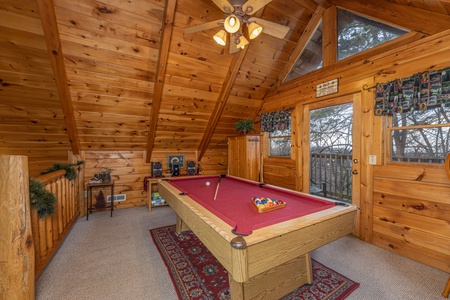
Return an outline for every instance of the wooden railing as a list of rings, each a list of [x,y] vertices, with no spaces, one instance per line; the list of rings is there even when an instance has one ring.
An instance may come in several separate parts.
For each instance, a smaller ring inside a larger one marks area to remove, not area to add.
[[[310,176],[311,180],[317,183],[325,183],[326,189],[327,197],[349,202],[351,201],[352,187],[352,154],[346,154],[318,153],[312,153],[310,160]]]
[[[63,170],[57,171],[36,177],[43,182],[47,190],[51,191],[56,197],[56,212],[51,216],[39,219],[37,212],[33,208],[31,213],[32,225],[32,233],[34,242],[35,256],[36,278],[44,268],[60,245],[64,238],[67,234],[80,214],[80,206],[83,202],[83,182],[84,180],[82,171],[83,165],[74,167],[77,169],[77,178],[73,180],[69,180],[64,177],[67,171]]]

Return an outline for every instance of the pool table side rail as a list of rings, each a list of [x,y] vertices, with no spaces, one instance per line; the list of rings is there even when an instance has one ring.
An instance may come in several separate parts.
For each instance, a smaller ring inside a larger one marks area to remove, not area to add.
[[[245,237],[247,245],[246,254],[247,263],[238,270],[236,262],[241,255],[236,252],[230,245],[231,240],[235,237],[231,232],[232,227],[226,223],[195,201],[186,196],[179,195],[179,190],[166,182],[160,180],[159,185],[160,193],[177,214],[202,241],[205,245],[222,264],[236,281],[244,281],[279,264],[290,260],[348,234],[352,232],[357,210],[355,206],[344,207],[338,206],[319,212],[255,230],[251,235]]]
[[[211,213],[195,201],[191,199],[187,196],[179,195],[180,191],[165,181],[158,181],[158,187],[159,191],[162,196],[177,215],[177,219],[179,218],[190,228],[209,250],[221,263],[226,270],[231,273],[232,271],[231,252],[231,248],[230,244],[235,235],[231,233],[232,227]]]

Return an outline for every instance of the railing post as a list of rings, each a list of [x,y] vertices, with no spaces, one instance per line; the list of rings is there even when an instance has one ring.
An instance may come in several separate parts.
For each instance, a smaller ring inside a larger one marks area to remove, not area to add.
[[[31,214],[29,192],[28,158],[25,156],[17,156],[1,155],[0,160],[0,261],[0,295],[2,299],[35,299],[35,262],[32,231],[31,228]]]

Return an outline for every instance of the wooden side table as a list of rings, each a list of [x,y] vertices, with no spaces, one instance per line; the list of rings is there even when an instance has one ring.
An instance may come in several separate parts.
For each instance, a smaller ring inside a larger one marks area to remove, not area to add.
[[[88,196],[86,200],[86,219],[88,220],[89,213],[92,211],[97,210],[101,210],[109,208],[111,209],[111,216],[112,218],[114,207],[114,181],[112,180],[108,182],[96,183],[90,183],[86,185]],[[111,204],[107,205],[103,208],[98,208],[92,207],[92,189],[97,188],[102,188],[105,187],[110,187],[111,191]]]

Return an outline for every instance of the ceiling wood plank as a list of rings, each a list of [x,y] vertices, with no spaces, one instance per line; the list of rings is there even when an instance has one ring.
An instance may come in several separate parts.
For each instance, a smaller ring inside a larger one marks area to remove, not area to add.
[[[250,47],[246,47],[238,52],[238,53],[233,55],[233,59],[231,63],[228,71],[223,83],[222,88],[210,118],[209,119],[208,124],[204,133],[197,152],[198,154],[197,160],[200,161],[205,153],[214,133],[218,123],[229,98],[240,69],[249,48]],[[258,18],[261,17],[265,9],[259,10],[254,16]]]
[[[450,16],[447,15],[409,6],[397,4],[386,0],[380,0],[376,2],[365,0],[358,1],[348,0],[333,0],[333,4],[337,6],[356,13],[376,19],[382,22],[401,27],[429,35],[433,35],[450,28]]]
[[[68,81],[62,49],[54,7],[53,0],[37,0],[39,10],[45,38],[55,78],[55,80],[67,129],[68,136],[73,154],[78,155],[80,152],[80,146],[74,114],[68,85]]]
[[[223,111],[228,99],[229,94],[231,90],[245,56],[249,47],[246,47],[238,53],[234,55],[233,60],[223,84],[222,88],[211,116],[209,120],[205,131],[198,149],[198,156],[197,160],[200,162],[207,149],[209,143]]]
[[[311,38],[317,27],[320,23],[323,14],[325,10],[325,7],[319,5],[313,14],[311,18],[301,36],[296,46],[290,56],[284,68],[280,73],[278,77],[278,86],[282,84],[288,75],[291,69],[294,65],[306,45]]]
[[[156,77],[153,97],[152,106],[152,111],[147,140],[146,150],[147,152],[146,161],[148,164],[151,160],[155,139],[159,113],[161,105],[162,96],[164,85],[164,80],[166,71],[170,45],[176,8],[177,0],[166,0],[162,34],[160,45],[159,56],[158,60]]]

